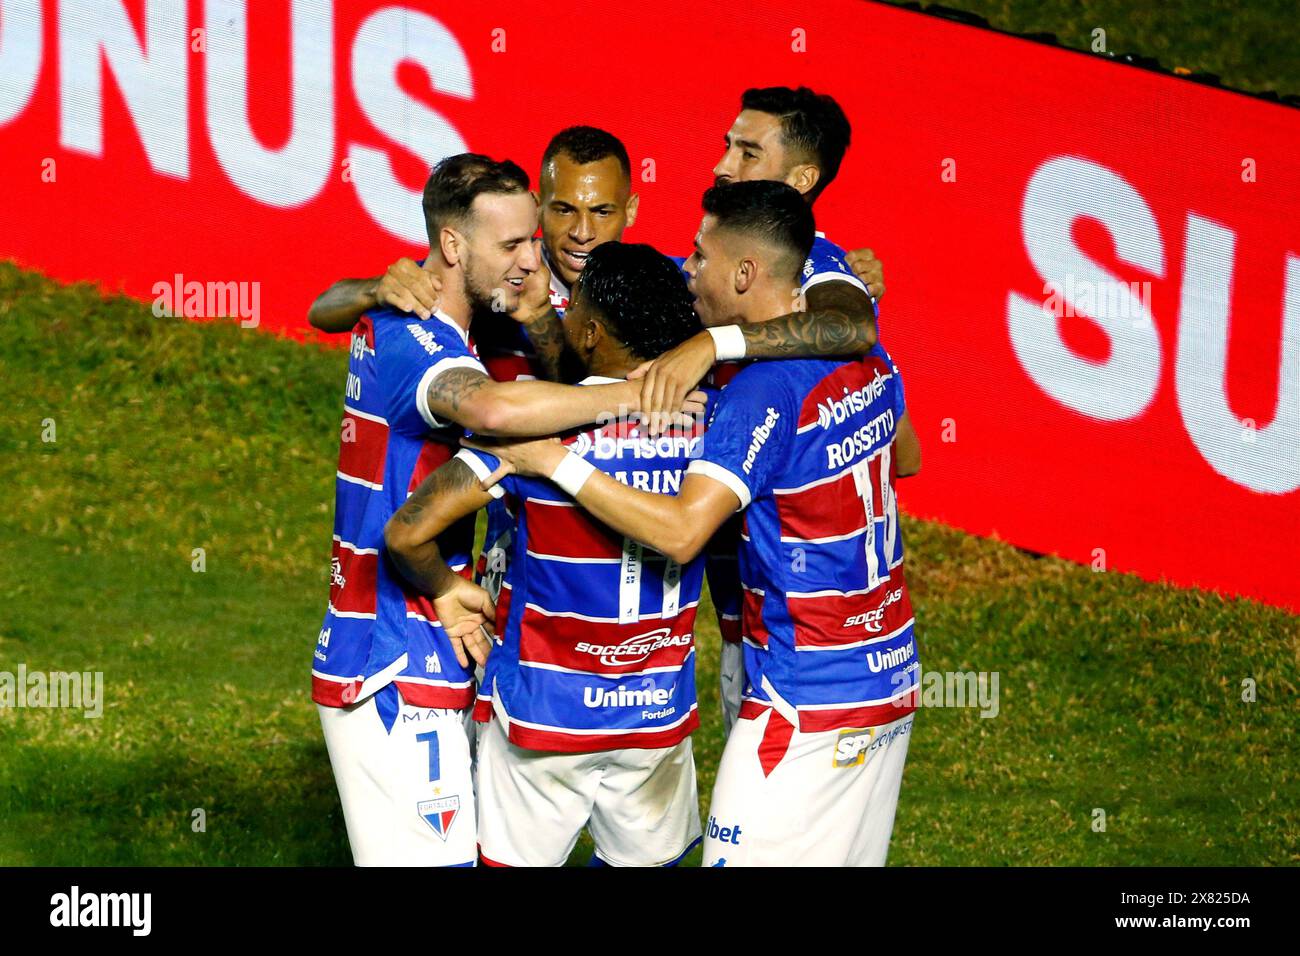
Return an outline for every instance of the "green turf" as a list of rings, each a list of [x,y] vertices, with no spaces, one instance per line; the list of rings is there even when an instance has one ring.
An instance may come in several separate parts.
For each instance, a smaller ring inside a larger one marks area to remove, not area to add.
[[[142,305],[80,287],[64,288],[0,263],[0,322],[6,333],[0,372],[10,385],[9,412],[0,421],[0,608],[0,671],[102,670],[107,704],[98,720],[68,710],[0,710],[0,864],[343,863],[349,861],[338,804],[308,686],[309,661],[326,595],[334,460],[346,354],[280,340],[235,326],[156,319]],[[910,521],[905,526],[923,662],[928,670],[999,672],[1000,714],[987,720],[971,709],[922,709],[911,746],[890,861],[897,864],[1294,864],[1300,827],[1295,731],[1300,620],[1276,610],[1024,555],[1005,545]],[[701,615],[702,726],[695,740],[705,803],[721,748],[716,692],[717,633],[707,607]],[[1241,701],[1241,681],[1256,680],[1258,701]],[[205,572],[192,571],[194,548],[204,548]],[[1096,808],[1106,811],[1106,831],[1091,828]],[[206,812],[206,831],[192,829],[195,808]],[[58,440],[41,441],[50,418]]]
[[[1061,45],[1078,50],[1094,50],[1101,40],[1107,53],[1136,54],[1158,60],[1165,69],[1183,68],[1194,72],[1217,74],[1224,84],[1244,91],[1300,95],[1300,20],[1294,0],[1253,0],[1247,3],[1218,0],[1182,0],[1136,3],[1131,0],[951,0],[943,5],[979,15],[996,28],[1019,33],[1054,33]],[[1104,38],[1094,31],[1104,30]]]

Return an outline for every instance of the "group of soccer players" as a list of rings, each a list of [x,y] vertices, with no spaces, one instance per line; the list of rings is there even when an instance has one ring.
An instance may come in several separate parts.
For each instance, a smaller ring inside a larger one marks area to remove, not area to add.
[[[609,132],[575,126],[556,134],[543,155],[537,195],[519,165],[468,153],[446,158],[431,171],[422,200],[431,249],[423,262],[401,259],[379,278],[338,281],[312,305],[313,326],[352,335],[340,444],[330,599],[315,651],[313,686],[355,861],[360,865],[561,866],[585,827],[595,843],[594,864],[672,866],[704,838],[704,865],[883,865],[888,849],[920,675],[894,494],[896,481],[921,467],[897,367],[878,342],[875,301],[883,292],[880,263],[866,250],[848,255],[815,231],[812,204],[836,176],[851,135],[848,120],[830,96],[780,87],[745,91],[685,261],[621,239],[639,211],[626,148]],[[723,634],[722,697],[727,738],[706,824],[701,828],[691,734],[697,727],[694,622],[706,575]],[[486,510],[487,540],[474,562],[475,518]]]

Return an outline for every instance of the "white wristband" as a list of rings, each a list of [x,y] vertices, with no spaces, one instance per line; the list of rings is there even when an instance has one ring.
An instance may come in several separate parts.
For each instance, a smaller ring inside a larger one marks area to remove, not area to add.
[[[572,497],[576,498],[587,479],[596,471],[595,467],[582,458],[568,451],[550,477],[551,481]]]
[[[727,325],[706,329],[714,341],[716,362],[742,360],[746,354],[746,342],[741,327],[737,325]]]

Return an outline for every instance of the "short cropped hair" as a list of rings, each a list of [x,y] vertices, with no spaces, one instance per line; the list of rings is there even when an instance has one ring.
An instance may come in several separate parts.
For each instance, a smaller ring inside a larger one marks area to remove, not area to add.
[[[719,228],[759,239],[777,249],[782,255],[776,267],[786,270],[791,278],[796,278],[810,252],[815,236],[815,224],[811,207],[797,190],[783,182],[752,180],[715,185],[704,193],[702,205],[705,213],[714,217]]]
[[[619,139],[607,131],[592,126],[573,126],[560,131],[549,142],[543,154],[542,161],[543,170],[558,155],[565,155],[578,165],[593,163],[612,156],[617,159],[625,175],[631,179],[631,164],[626,148]]]
[[[639,359],[650,361],[702,330],[702,326],[693,309],[693,300],[678,265],[648,245],[608,241],[593,248],[576,282],[573,297],[592,307],[611,334]]]
[[[807,201],[812,203],[836,177],[851,139],[851,126],[844,112],[832,97],[801,86],[797,88],[782,87],[752,88],[745,91],[741,99],[742,109],[759,111],[778,117],[781,121],[783,145],[788,149],[800,152],[815,162],[820,172],[818,182],[808,194]]]
[[[448,225],[464,225],[469,216],[474,199],[483,194],[512,194],[529,191],[530,182],[526,172],[511,160],[496,161],[482,154],[462,153],[445,158],[435,165],[424,187],[422,202],[426,227],[431,247],[437,245],[439,230]]]

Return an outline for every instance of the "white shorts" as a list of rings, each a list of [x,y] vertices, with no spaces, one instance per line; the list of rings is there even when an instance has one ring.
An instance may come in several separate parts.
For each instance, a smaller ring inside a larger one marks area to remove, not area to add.
[[[324,735],[340,796],[355,864],[359,866],[472,866],[476,861],[476,811],[471,770],[471,743],[467,731],[469,711],[413,707],[402,701],[391,730],[386,730],[373,697],[344,709],[318,705]]]
[[[801,734],[772,708],[757,717],[738,720],[728,739],[719,767],[704,842],[703,866],[882,866],[886,859],[913,719],[911,714],[882,726]]]
[[[584,826],[588,827],[600,860],[612,866],[663,866],[678,861],[701,837],[697,789],[690,737],[667,749],[623,749],[581,754],[554,753],[524,749],[510,743],[498,716],[478,731],[479,838],[483,862],[491,865],[554,867],[565,864]]]
[[[723,733],[724,739],[729,735],[738,718],[746,681],[744,664],[743,645],[738,642],[730,642],[723,640],[721,644],[720,675],[720,690],[723,719]]]

